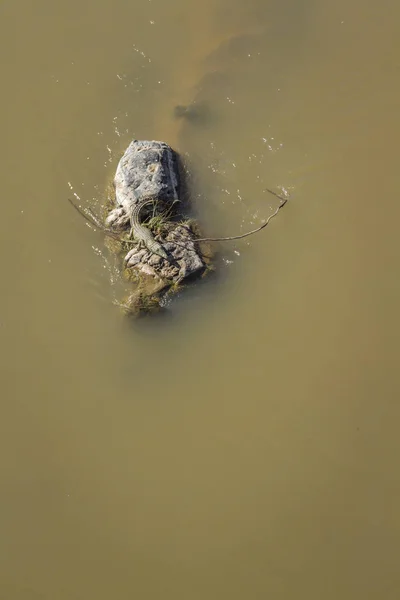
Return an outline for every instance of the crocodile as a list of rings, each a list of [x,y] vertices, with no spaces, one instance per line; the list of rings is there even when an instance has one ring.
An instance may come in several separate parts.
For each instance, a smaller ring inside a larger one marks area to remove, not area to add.
[[[155,254],[164,259],[169,260],[168,255],[163,247],[154,237],[150,229],[142,225],[139,220],[140,213],[144,207],[155,202],[158,200],[156,196],[150,196],[140,200],[140,201],[131,208],[130,215],[131,230],[130,235],[139,242],[139,246],[144,245],[151,253]]]

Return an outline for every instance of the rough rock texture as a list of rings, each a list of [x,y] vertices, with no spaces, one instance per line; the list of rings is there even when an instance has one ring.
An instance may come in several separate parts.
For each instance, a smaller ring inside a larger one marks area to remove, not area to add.
[[[136,246],[129,251],[125,258],[126,267],[136,268],[140,272],[146,275],[151,275],[175,282],[181,281],[185,278],[204,268],[204,264],[195,247],[193,234],[190,228],[183,224],[169,222],[163,226],[163,246],[174,260],[170,262],[157,255],[151,253],[146,249],[141,249]],[[156,239],[161,240],[160,236],[156,236]]]
[[[201,253],[194,241],[195,237],[191,227],[178,213],[180,189],[178,159],[174,151],[166,143],[155,141],[141,141],[133,140],[119,162],[114,180],[116,196],[115,207],[110,212],[106,220],[107,227],[117,230],[130,230],[129,216],[133,206],[147,196],[157,197],[156,207],[144,208],[139,218],[146,226],[150,226],[156,239],[162,243],[171,259],[166,260],[135,244],[131,244],[124,260],[126,268],[131,271],[132,278],[140,282],[140,290],[134,294],[131,304],[137,304],[137,298],[153,297],[155,288],[157,293],[203,270],[205,266]],[[154,215],[154,211],[160,217],[147,224],[146,219]]]
[[[108,226],[122,226],[128,224],[130,208],[146,196],[156,196],[159,200],[161,206],[167,207],[175,202],[179,201],[179,179],[178,160],[175,152],[164,142],[152,141],[143,141],[133,140],[126,150],[118,165],[114,181],[116,196],[116,207],[109,215],[106,222]]]

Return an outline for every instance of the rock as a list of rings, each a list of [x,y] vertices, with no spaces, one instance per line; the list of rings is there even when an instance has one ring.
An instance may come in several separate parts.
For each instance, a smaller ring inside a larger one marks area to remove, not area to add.
[[[157,198],[156,205],[144,207],[140,214],[140,220],[151,229],[154,236],[163,246],[169,257],[168,261],[146,249],[140,248],[138,244],[129,245],[124,261],[128,278],[137,281],[138,288],[130,297],[128,301],[133,313],[140,312],[142,306],[155,308],[163,298],[161,292],[204,270],[208,261],[203,259],[201,250],[197,247],[192,223],[180,215],[177,209],[180,205],[180,185],[178,156],[165,142],[134,140],[129,146],[118,164],[114,181],[115,189],[115,205],[106,217],[106,227],[128,233],[130,229],[130,216],[132,208],[145,197],[151,196]],[[154,216],[154,211],[156,217],[147,222],[148,216]],[[136,302],[140,297],[140,308]]]
[[[212,122],[212,118],[211,113],[207,104],[203,102],[194,102],[188,105],[175,105],[173,113],[175,119],[183,119],[193,124],[198,125],[205,127],[210,125]]]
[[[178,193],[179,189],[179,172],[177,155],[165,142],[151,141],[143,141],[133,140],[119,162],[114,180],[116,199],[116,207],[109,215],[106,222],[107,226],[121,226],[126,225],[129,219],[129,211],[140,199],[149,196],[156,196],[161,204],[167,206],[179,201]]]

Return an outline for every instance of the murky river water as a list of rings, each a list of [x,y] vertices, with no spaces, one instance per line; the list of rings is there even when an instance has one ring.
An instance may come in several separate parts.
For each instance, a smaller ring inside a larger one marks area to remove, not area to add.
[[[0,487],[0,600],[213,599],[397,600],[400,596],[399,276],[399,29],[400,7],[393,2],[280,0],[205,0],[198,4],[176,0],[1,1],[0,6],[1,95],[0,100],[2,215],[0,222],[2,289],[0,300],[1,364]],[[66,201],[73,192],[87,205],[99,207],[122,151],[133,137],[162,139],[174,146],[193,165],[194,203],[208,235],[234,235],[260,224],[277,204],[264,188],[289,189],[290,202],[262,233],[241,242],[217,246],[222,261],[216,275],[185,291],[169,308],[167,317],[128,323],[112,302],[122,291],[100,234],[89,229]],[[190,103],[195,97],[209,108],[209,119],[193,125],[172,119],[173,105]]]

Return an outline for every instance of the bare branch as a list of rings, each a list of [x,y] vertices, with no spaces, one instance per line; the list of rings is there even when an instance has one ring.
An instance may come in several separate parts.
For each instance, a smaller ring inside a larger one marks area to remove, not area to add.
[[[281,202],[275,211],[267,219],[262,225],[250,231],[240,235],[223,237],[194,238],[194,242],[215,241],[231,241],[245,238],[258,232],[267,227],[269,223],[278,213],[288,201],[288,197],[281,196],[272,190],[266,188],[267,191],[281,200]],[[102,231],[107,235],[121,242],[134,244],[138,243],[134,240],[128,240],[123,238],[114,231],[104,226],[96,215],[89,208],[84,210],[69,198],[68,199],[69,201],[78,213],[94,226]],[[179,247],[181,244],[174,242]]]
[[[287,203],[288,199],[279,195],[275,192],[267,188],[266,191],[267,191],[277,197],[281,200],[281,204],[277,208],[268,218],[265,223],[255,229],[243,234],[235,236],[224,237],[208,238],[196,238],[195,240],[196,242],[211,241],[228,241],[240,239],[247,237],[264,229],[269,223],[278,213],[283,207]]]
[[[83,209],[75,203],[72,199],[68,198],[69,201],[78,213],[82,216],[91,224],[102,231],[107,235],[119,241],[125,241],[115,232],[108,228],[104,226],[96,215],[89,209]]]

